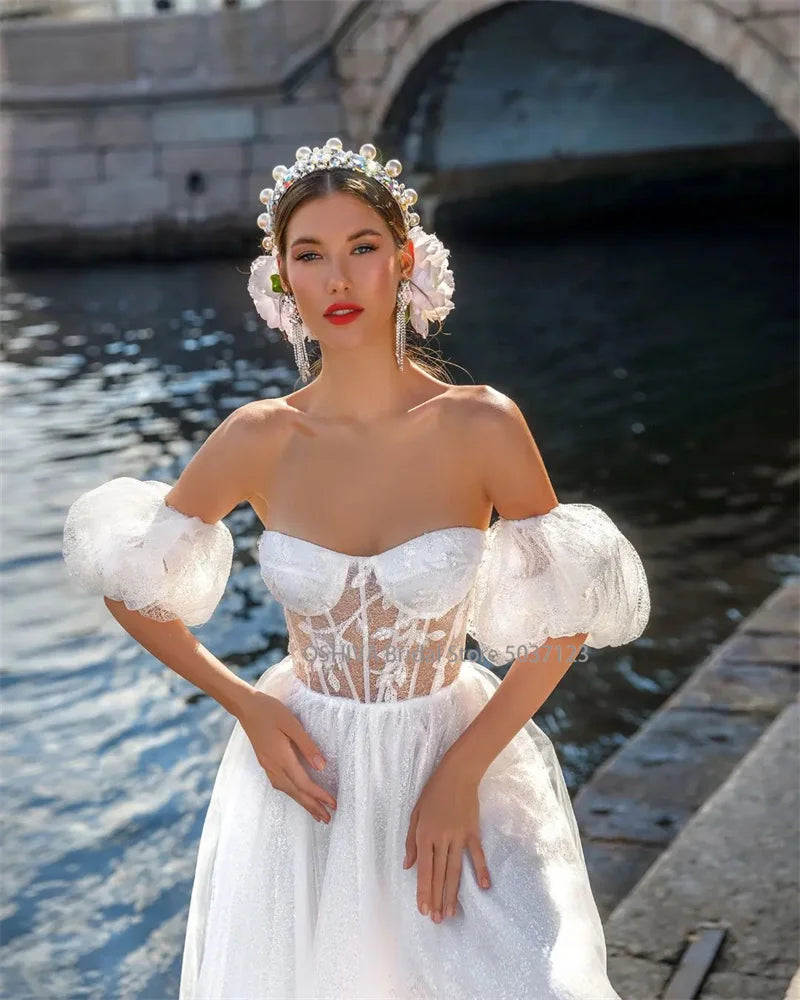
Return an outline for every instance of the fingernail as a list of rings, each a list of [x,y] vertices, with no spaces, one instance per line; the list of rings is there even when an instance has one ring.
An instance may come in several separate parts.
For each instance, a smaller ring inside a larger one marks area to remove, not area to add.
[[[314,764],[317,769],[323,769],[325,766],[325,762],[321,755],[318,754],[313,757]]]
[[[455,908],[454,904],[448,904],[447,909],[447,916],[451,916],[451,917],[455,915]]]
[[[489,878],[487,875],[483,875],[481,879],[481,883],[482,887],[487,888],[489,887],[490,883]]]
[[[429,907],[427,903],[423,903],[421,907],[421,910],[422,914],[427,916],[429,911]]]

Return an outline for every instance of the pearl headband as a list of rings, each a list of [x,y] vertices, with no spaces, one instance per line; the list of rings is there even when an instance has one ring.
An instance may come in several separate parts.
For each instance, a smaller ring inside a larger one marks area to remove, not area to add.
[[[449,266],[449,252],[434,234],[428,234],[419,225],[419,216],[411,210],[417,199],[417,192],[396,180],[403,168],[400,161],[392,159],[382,166],[376,158],[377,152],[372,144],[362,144],[358,153],[343,150],[340,138],[329,138],[323,148],[302,146],[296,152],[293,166],[277,165],[271,172],[277,187],[262,190],[259,197],[266,210],[258,217],[257,224],[266,233],[261,242],[265,252],[251,263],[248,289],[260,317],[272,328],[282,330],[297,350],[297,333],[304,339],[313,339],[304,323],[300,326],[281,305],[285,295],[277,265],[273,231],[276,207],[285,193],[297,179],[317,170],[343,168],[371,176],[386,187],[401,207],[409,238],[414,246],[415,258],[409,306],[411,325],[424,340],[428,335],[429,321],[442,321],[453,308],[454,278]]]

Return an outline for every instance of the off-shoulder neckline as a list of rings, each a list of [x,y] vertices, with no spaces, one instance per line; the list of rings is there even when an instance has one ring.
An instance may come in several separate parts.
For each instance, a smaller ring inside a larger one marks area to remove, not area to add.
[[[371,555],[357,555],[340,551],[320,544],[304,538],[275,529],[264,529],[259,538],[259,547],[268,535],[274,535],[300,542],[327,553],[355,561],[374,561],[397,551],[428,536],[460,531],[471,532],[485,537],[489,529],[483,529],[468,525],[453,525],[424,531],[382,551]]]
[[[563,505],[559,502],[551,510],[539,515],[532,515],[522,518],[506,518],[500,515],[485,529],[469,525],[454,525],[437,528],[424,531],[380,552],[369,555],[357,555],[348,553],[319,544],[308,539],[275,529],[266,528],[261,532],[258,542],[259,548],[269,534],[299,542],[326,553],[353,561],[371,562],[382,558],[426,537],[451,532],[463,531],[470,532],[483,536],[485,542],[489,535],[501,522],[512,524],[520,524],[536,520],[549,514]]]

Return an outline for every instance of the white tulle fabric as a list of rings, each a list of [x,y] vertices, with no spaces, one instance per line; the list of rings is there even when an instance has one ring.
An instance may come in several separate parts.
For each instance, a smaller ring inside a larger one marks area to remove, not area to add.
[[[540,517],[496,523],[487,534],[469,526],[433,530],[375,556],[352,556],[270,529],[258,539],[263,581],[285,610],[290,654],[262,675],[255,686],[285,703],[321,748],[329,764],[311,777],[338,798],[329,826],[318,823],[290,797],[271,787],[238,721],[223,754],[201,837],[187,925],[179,998],[185,1000],[300,998],[410,1000],[621,1000],[607,977],[604,933],[591,889],[574,813],[554,747],[531,719],[494,760],[479,784],[481,840],[492,878],[489,890],[479,887],[469,856],[464,852],[456,915],[437,925],[416,909],[417,867],[403,869],[405,839],[412,810],[440,759],[491,698],[501,682],[489,669],[462,654],[467,627],[486,649],[587,630],[594,641],[623,642],[646,624],[647,586],[638,558],[603,513],[588,505],[563,505]],[[388,643],[405,655],[386,656]],[[615,612],[604,600],[624,602]]]
[[[163,500],[172,487],[160,481],[118,477],[82,494],[70,507],[64,524],[62,552],[70,576],[87,592],[124,602],[127,608],[157,621],[182,620],[188,627],[207,623],[220,600],[231,572],[234,544],[230,531],[221,521],[211,524],[171,508]]]
[[[324,752],[328,765],[321,773],[304,764],[313,779],[338,797],[329,825],[317,822],[295,801],[272,787],[237,721],[218,770],[200,841],[188,915],[179,1000],[490,1000],[621,1000],[607,977],[603,929],[590,886],[574,814],[554,748],[545,733],[530,720],[492,762],[479,784],[481,840],[493,884],[480,888],[468,853],[464,851],[456,914],[437,924],[417,911],[417,865],[403,869],[404,847],[411,811],[439,760],[495,693],[500,679],[479,663],[465,660],[455,681],[430,695],[391,702],[367,703],[313,691],[300,680],[289,655],[265,671],[255,686],[285,703]]]
[[[440,759],[491,698],[501,681],[463,652],[468,631],[492,663],[504,663],[548,638],[586,632],[588,646],[619,645],[640,635],[650,614],[647,583],[638,555],[605,514],[591,504],[561,504],[546,514],[515,520],[500,519],[486,532],[466,525],[432,530],[372,557],[353,556],[269,529],[258,540],[260,573],[271,594],[283,606],[289,635],[289,654],[262,674],[255,686],[285,703],[325,754],[327,768],[310,776],[338,798],[329,826],[318,822],[294,800],[271,786],[238,720],[223,753],[201,835],[187,922],[179,1000],[284,1000],[288,998],[415,1000],[621,1000],[607,978],[605,940],[587,873],[577,824],[555,749],[531,719],[494,760],[479,784],[481,840],[493,882],[489,890],[479,887],[468,853],[464,852],[456,915],[437,924],[416,909],[417,867],[403,869],[405,839],[412,810]],[[86,589],[120,600],[150,616],[203,624],[219,601],[231,568],[233,540],[222,522],[212,525],[165,507],[166,484],[122,478],[87,492],[71,506],[64,533],[64,555],[70,571]]]
[[[639,554],[604,511],[591,504],[570,503],[558,505],[545,514],[521,519],[498,519],[487,531],[486,549],[476,577],[468,627],[488,661],[498,666],[526,654],[552,638],[588,633],[585,645],[596,648],[626,644],[641,635],[650,616],[650,599],[646,576]]]

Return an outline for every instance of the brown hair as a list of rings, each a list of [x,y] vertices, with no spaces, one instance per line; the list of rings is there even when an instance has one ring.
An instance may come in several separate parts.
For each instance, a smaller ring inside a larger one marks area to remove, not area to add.
[[[314,171],[299,178],[291,185],[280,199],[275,213],[273,238],[277,250],[285,260],[288,222],[296,208],[307,200],[336,192],[346,192],[359,197],[377,212],[385,221],[397,248],[402,248],[407,241],[406,225],[401,208],[391,193],[377,180],[345,167]],[[446,361],[437,353],[430,349],[412,326],[407,324],[405,356],[433,377],[452,382]],[[311,380],[319,375],[323,363],[320,356],[310,362]],[[440,320],[436,333],[441,332],[442,324]],[[424,294],[418,286],[412,282],[417,290]],[[280,331],[284,339],[288,340],[284,332]]]

